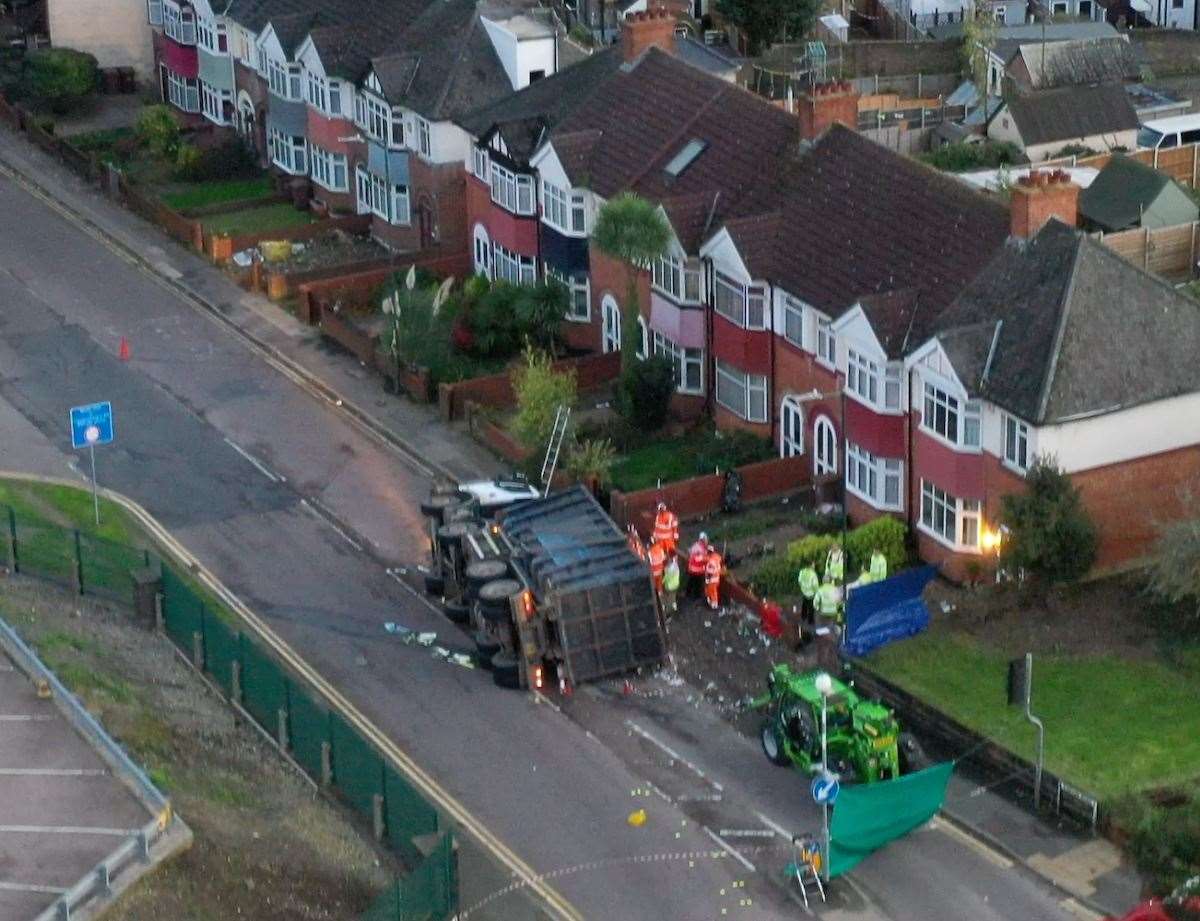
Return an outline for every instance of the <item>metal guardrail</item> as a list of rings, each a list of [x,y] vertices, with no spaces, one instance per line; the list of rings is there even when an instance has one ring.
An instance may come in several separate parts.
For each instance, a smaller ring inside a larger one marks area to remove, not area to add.
[[[58,708],[74,728],[89,741],[118,778],[127,784],[153,817],[55,900],[35,921],[69,921],[72,911],[97,895],[110,892],[112,881],[134,861],[149,863],[151,849],[176,821],[169,800],[56,676],[4,620],[0,618],[0,646],[32,681],[46,683]]]

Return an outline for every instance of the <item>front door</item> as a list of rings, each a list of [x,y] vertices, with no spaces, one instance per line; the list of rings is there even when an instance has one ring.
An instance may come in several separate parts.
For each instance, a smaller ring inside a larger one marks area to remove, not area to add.
[[[609,295],[604,298],[602,308],[602,346],[604,354],[621,350],[621,316],[620,309],[615,299]]]

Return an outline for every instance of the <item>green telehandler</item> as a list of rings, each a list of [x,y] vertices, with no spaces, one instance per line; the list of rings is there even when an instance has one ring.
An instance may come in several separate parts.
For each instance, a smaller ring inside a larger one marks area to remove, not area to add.
[[[871,782],[899,777],[903,768],[905,773],[926,766],[927,761],[917,741],[908,733],[902,733],[892,710],[877,701],[863,699],[848,685],[833,677],[827,705],[827,748],[829,768],[844,781]],[[761,744],[766,757],[777,766],[792,766],[803,773],[814,774],[821,770],[821,722],[822,696],[817,686],[818,670],[796,673],[786,664],[779,664],[767,676],[768,693],[752,702],[754,708],[766,708],[767,714],[761,729]]]

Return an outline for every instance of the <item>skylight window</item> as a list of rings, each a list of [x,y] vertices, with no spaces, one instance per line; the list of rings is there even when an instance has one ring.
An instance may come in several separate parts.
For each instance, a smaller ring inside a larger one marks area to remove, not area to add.
[[[677,177],[695,161],[708,145],[706,141],[696,139],[692,139],[685,145],[665,167],[665,172],[672,177]]]

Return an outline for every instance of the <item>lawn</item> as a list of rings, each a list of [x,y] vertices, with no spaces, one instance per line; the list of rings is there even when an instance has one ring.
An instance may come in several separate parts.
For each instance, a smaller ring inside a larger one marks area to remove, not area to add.
[[[311,212],[298,210],[290,203],[279,203],[271,205],[211,216],[203,219],[202,223],[206,231],[216,234],[233,236],[262,233],[305,225],[314,222],[314,217]]]
[[[269,197],[274,194],[274,189],[270,178],[266,176],[253,179],[214,181],[182,185],[177,189],[162,195],[163,202],[173,209],[181,211],[218,204],[239,201],[251,201]]]
[[[1106,656],[1056,656],[1035,654],[1032,710],[1046,725],[1046,768],[1091,793],[1106,798],[1133,791],[1181,783],[1200,776],[1200,732],[1196,731],[1198,686],[1188,678],[1196,674],[1189,669],[1182,673],[1155,661],[1128,661]],[[961,633],[936,631],[880,649],[867,660],[871,668],[959,720],[1029,759],[1035,755],[1035,731],[1016,708],[1006,705],[1007,656]]]
[[[8,506],[15,510],[18,526],[24,523],[31,525],[48,524],[77,529],[111,541],[129,545],[147,546],[149,542],[141,536],[140,529],[120,506],[104,498],[100,499],[101,526],[97,529],[95,523],[92,495],[87,489],[61,485],[20,480],[0,480],[0,506]]]
[[[611,472],[613,486],[623,492],[627,492],[656,487],[660,478],[663,483],[685,479],[696,475],[694,452],[687,449],[689,439],[679,438],[651,442],[625,453],[613,467]]]

